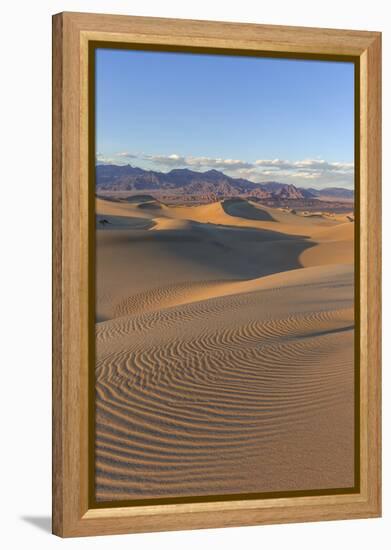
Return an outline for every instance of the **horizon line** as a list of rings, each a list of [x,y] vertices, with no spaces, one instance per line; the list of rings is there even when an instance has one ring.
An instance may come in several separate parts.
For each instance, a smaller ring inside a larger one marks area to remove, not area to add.
[[[295,187],[297,189],[314,189],[318,191],[330,189],[343,189],[354,193],[354,183],[353,188],[342,185],[334,185],[329,187],[325,186],[318,187],[314,185],[306,187],[305,185],[295,185],[292,183],[286,183],[273,179],[256,182],[243,177],[234,177],[227,174],[221,170],[218,170],[214,168],[204,171],[191,169],[186,167],[182,168],[173,168],[167,171],[147,169],[129,163],[117,164],[110,162],[103,162],[99,161],[95,163],[95,169],[99,166],[112,166],[120,168],[126,166],[139,169],[145,172],[150,172],[162,174],[169,174],[174,171],[186,171],[198,174],[204,174],[212,172],[216,172],[223,175],[228,178],[234,180],[243,180],[256,186],[271,183],[277,183],[283,185]]]

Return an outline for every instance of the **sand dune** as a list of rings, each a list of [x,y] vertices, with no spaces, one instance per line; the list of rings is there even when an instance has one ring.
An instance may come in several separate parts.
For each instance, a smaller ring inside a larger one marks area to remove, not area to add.
[[[96,492],[98,501],[110,500],[344,487],[353,485],[353,394],[354,375],[353,250],[354,223],[342,223],[333,219],[298,216],[250,202],[234,200],[200,206],[170,207],[148,199],[119,203],[97,200],[97,218],[104,217],[111,224],[97,229],[96,422]]]
[[[349,222],[337,225],[326,229],[322,229],[313,235],[313,239],[317,244],[313,248],[305,250],[300,256],[300,260],[303,266],[338,264],[353,264],[354,260],[354,223]]]

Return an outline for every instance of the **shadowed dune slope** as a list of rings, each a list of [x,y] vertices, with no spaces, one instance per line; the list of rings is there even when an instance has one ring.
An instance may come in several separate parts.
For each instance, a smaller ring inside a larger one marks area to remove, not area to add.
[[[250,202],[246,200],[242,199],[226,199],[222,204],[223,210],[229,215],[246,219],[262,221],[266,221],[270,222],[275,221],[270,212],[262,208],[256,206]]]
[[[141,293],[160,293],[160,289],[177,285],[188,285],[225,280],[247,280],[274,273],[298,268],[302,265],[299,260],[300,253],[315,245],[310,239],[262,229],[226,227],[183,220],[164,218],[157,218],[149,222],[154,224],[153,230],[138,230],[105,228],[97,231],[97,315],[100,320],[112,318],[123,300]]]

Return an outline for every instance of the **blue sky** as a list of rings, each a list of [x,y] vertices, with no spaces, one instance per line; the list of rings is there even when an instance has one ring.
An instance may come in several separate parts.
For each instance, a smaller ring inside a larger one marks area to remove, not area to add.
[[[235,177],[243,177],[256,181],[274,180],[309,187],[336,186],[353,187],[354,131],[354,66],[350,63],[293,60],[98,49],[96,53],[96,102],[97,162],[128,163],[148,169],[167,171],[173,168],[186,167],[201,171],[215,168]]]

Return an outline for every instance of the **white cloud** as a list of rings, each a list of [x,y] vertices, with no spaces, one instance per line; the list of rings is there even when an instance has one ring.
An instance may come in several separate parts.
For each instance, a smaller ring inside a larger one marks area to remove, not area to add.
[[[112,159],[107,158],[103,153],[99,152],[97,152],[95,156],[96,162],[96,164],[107,164],[111,163]]]
[[[119,152],[115,153],[115,156],[121,158],[138,158],[138,155],[125,151],[121,152]]]
[[[97,153],[97,163],[105,163],[124,164],[129,162],[129,159],[139,159],[141,167],[150,167],[155,164],[155,169],[164,171],[176,168],[187,168],[202,171],[217,169],[232,177],[242,177],[255,182],[276,181],[283,183],[292,183],[297,186],[308,186],[319,187],[336,186],[353,187],[354,179],[354,166],[353,162],[328,161],[321,159],[286,160],[277,158],[273,159],[258,159],[252,162],[230,158],[199,156],[185,156],[177,153],[165,154],[139,154],[123,151],[115,154],[113,159],[105,157],[101,153]]]
[[[296,170],[301,169],[323,171],[352,171],[354,167],[354,163],[329,162],[319,159],[307,159],[295,161],[292,161],[277,159],[271,160],[256,160],[255,165],[268,168],[286,169]]]
[[[354,179],[354,163],[348,162],[331,162],[321,159],[306,159],[293,161],[278,159],[258,159],[253,163],[257,167],[257,171],[253,173],[253,177],[256,175],[259,182],[272,178],[285,183],[293,183],[296,185],[303,185],[310,184],[318,187],[339,185],[347,187],[353,187]]]
[[[159,165],[165,166],[188,167],[195,169],[208,169],[212,168],[224,170],[225,169],[235,170],[252,167],[252,163],[237,159],[230,159],[206,157],[184,156],[176,154],[171,154],[169,155],[145,155],[143,158]]]
[[[177,167],[186,165],[185,157],[175,154],[169,155],[144,155],[142,158],[149,161],[159,165],[168,166],[173,166]]]

